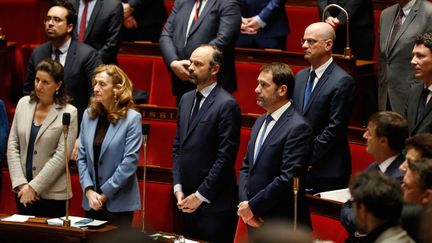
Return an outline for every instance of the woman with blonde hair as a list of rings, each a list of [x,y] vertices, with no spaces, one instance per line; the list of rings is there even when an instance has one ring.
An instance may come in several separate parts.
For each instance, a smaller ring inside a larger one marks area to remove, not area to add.
[[[118,67],[114,65],[101,65],[95,69],[93,83],[94,94],[91,100],[89,108],[84,112],[79,138],[80,142],[77,161],[81,184],[84,194],[82,205],[88,217],[107,221],[111,224],[123,227],[131,224],[134,211],[140,209],[140,197],[136,173],[141,143],[141,114],[132,109],[134,104],[132,96],[132,84],[126,74]]]
[[[20,99],[17,105],[9,136],[7,153],[9,170],[12,184],[12,189],[16,194],[17,209],[19,214],[31,215],[43,217],[57,217],[64,216],[66,201],[72,197],[72,193],[67,196],[66,187],[70,187],[70,181],[66,181],[65,160],[65,146],[68,153],[66,159],[70,156],[77,133],[77,109],[68,103],[69,98],[65,93],[65,85],[63,81],[64,68],[59,62],[46,58],[37,65],[34,89],[31,94]],[[71,119],[67,139],[67,144],[64,144],[63,125],[63,113],[70,113]]]

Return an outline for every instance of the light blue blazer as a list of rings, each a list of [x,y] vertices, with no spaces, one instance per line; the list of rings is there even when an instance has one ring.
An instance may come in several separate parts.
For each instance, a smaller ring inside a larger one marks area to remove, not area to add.
[[[84,113],[79,137],[80,141],[78,157],[77,161],[81,186],[84,192],[88,186],[95,188],[97,178],[98,180],[102,191],[108,198],[105,207],[110,212],[122,212],[138,210],[140,207],[140,195],[136,173],[138,162],[142,138],[141,131],[141,114],[133,110],[129,110],[126,118],[118,121],[117,124],[110,124],[102,144],[98,166],[99,170],[98,175],[100,177],[95,178],[94,164],[95,160],[94,158],[93,143],[98,121],[98,118],[92,119],[89,117],[88,108]],[[85,210],[90,210],[87,199],[84,193],[82,205]]]

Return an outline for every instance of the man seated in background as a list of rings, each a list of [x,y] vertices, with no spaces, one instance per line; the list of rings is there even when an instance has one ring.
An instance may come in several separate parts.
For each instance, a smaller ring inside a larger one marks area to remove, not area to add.
[[[398,223],[399,218],[403,205],[403,194],[399,183],[396,179],[375,171],[364,171],[354,176],[349,186],[350,191],[352,198],[353,207],[355,211],[358,226],[362,232],[368,233],[364,242],[400,242],[409,243],[414,242],[406,232]]]
[[[398,113],[390,111],[384,111],[373,114],[369,119],[367,129],[363,136],[366,140],[366,151],[374,157],[375,161],[368,166],[367,171],[378,171],[394,178],[400,182],[402,182],[403,175],[399,169],[405,158],[401,151],[404,149],[404,143],[408,135],[408,128],[407,121]],[[351,240],[355,241],[355,237],[359,229],[356,224],[356,219],[353,208],[348,204],[344,204],[341,209],[341,214],[340,219],[342,224],[350,235]]]

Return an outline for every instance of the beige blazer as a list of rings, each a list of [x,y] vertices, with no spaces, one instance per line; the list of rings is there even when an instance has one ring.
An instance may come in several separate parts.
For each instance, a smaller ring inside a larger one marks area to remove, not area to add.
[[[67,148],[68,158],[70,157],[77,135],[77,109],[73,106],[68,104],[64,107],[54,104],[43,122],[35,140],[33,158],[33,180],[28,182],[26,178],[26,162],[29,138],[34,115],[36,107],[36,102],[30,103],[30,96],[25,96],[19,100],[11,128],[8,143],[8,149],[7,154],[9,170],[12,184],[12,191],[17,192],[17,186],[28,183],[42,199],[46,199],[63,200],[67,199],[66,194],[66,184],[70,188],[70,181],[66,180],[64,153],[64,141],[62,119],[63,113],[71,113],[71,118],[67,140]],[[68,198],[72,198],[72,193],[70,193]]]

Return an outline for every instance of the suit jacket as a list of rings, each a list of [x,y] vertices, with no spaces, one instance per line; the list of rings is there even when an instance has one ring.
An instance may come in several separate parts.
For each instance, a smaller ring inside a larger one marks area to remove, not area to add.
[[[253,126],[242,168],[240,170],[239,197],[240,201],[249,201],[249,205],[254,215],[265,219],[272,218],[283,218],[292,220],[294,207],[293,203],[294,197],[292,184],[293,178],[293,167],[296,165],[302,165],[305,169],[310,149],[310,142],[312,138],[312,130],[307,121],[291,105],[281,116],[268,134],[262,145],[254,163],[255,145],[260,128],[265,120],[266,115],[263,115],[258,118]],[[310,225],[309,213],[305,203],[303,183],[302,181],[298,199],[298,212],[299,222]]]
[[[195,97],[195,91],[190,91],[183,96],[179,104],[176,135],[173,146],[173,185],[181,184],[184,194],[188,195],[197,191],[203,196],[211,202],[211,204],[205,203],[201,204],[202,211],[215,212],[230,210],[237,204],[237,187],[234,166],[239,145],[240,133],[240,110],[238,105],[234,98],[218,84],[211,92],[202,105],[194,120],[189,124],[189,119],[194,101]]]
[[[358,230],[355,213],[351,205],[344,204],[341,208],[341,212],[340,219],[341,223],[350,235],[354,238],[354,233]],[[403,173],[399,170],[399,166],[405,161],[405,157],[401,152],[392,162],[387,168],[384,174],[392,177],[402,183],[403,177]],[[366,170],[378,170],[378,165],[375,161],[368,166]]]
[[[417,121],[417,117],[418,105],[420,101],[422,92],[424,87],[423,82],[414,85],[410,88],[407,104],[406,113],[405,113],[408,123],[409,131],[411,136],[412,136],[418,133],[432,133],[432,103],[430,100],[427,104],[423,113]]]
[[[98,180],[102,192],[106,195],[108,199],[105,206],[109,212],[122,212],[138,210],[140,207],[140,196],[136,174],[142,138],[141,131],[141,114],[129,108],[126,118],[119,120],[116,124],[110,123],[110,124],[102,144],[99,158],[95,159],[94,156],[93,143],[97,125],[99,118],[91,119],[86,111],[81,124],[79,150],[77,163],[79,172],[81,186],[84,191],[88,187],[96,188],[96,180]],[[83,210],[90,210],[87,198],[84,194],[82,204]],[[98,178],[95,178],[95,163],[98,163]]]
[[[351,162],[347,134],[347,128],[350,117],[354,87],[354,79],[348,74],[333,61],[325,71],[314,88],[304,110],[303,105],[304,94],[310,71],[310,68],[305,68],[298,73],[295,78],[295,86],[293,96],[293,103],[295,107],[309,122],[313,130],[313,134],[314,138],[312,155],[309,164],[310,168],[308,172],[308,177],[313,178],[348,178],[351,171]]]
[[[213,0],[207,2],[198,19],[189,32],[186,38],[186,34],[188,22],[195,0],[176,0],[174,6],[161,35],[159,42],[165,63],[170,71],[170,63],[175,60],[189,59],[190,55],[196,48],[202,44],[212,44],[217,46],[224,54],[224,58],[220,72],[218,76],[218,81],[227,91],[232,92],[237,89],[234,56],[234,46],[240,30],[241,18],[240,5],[238,0]],[[173,73],[172,84],[173,94],[178,96],[194,88],[194,86],[177,78]]]
[[[64,67],[64,79],[66,86],[67,94],[71,96],[73,99],[71,103],[78,109],[78,122],[81,123],[82,114],[88,105],[90,97],[93,92],[92,83],[93,73],[95,68],[102,63],[99,54],[91,47],[72,39],[67,55]],[[52,46],[50,42],[46,42],[34,50],[31,56],[27,69],[27,77],[23,89],[23,93],[26,95],[34,90],[34,83],[36,72],[35,68],[40,61],[47,58],[51,58]]]
[[[432,31],[432,4],[427,1],[421,0],[417,0],[413,6],[409,14],[395,37],[395,42],[389,46],[389,50],[386,50],[387,43],[399,5],[395,4],[383,10],[381,14],[379,32],[379,69],[378,78],[379,82],[378,87],[378,106],[379,110],[385,110],[387,105],[387,97],[389,97],[390,103],[393,111],[403,114],[408,96],[408,92],[411,86],[412,86],[420,81],[415,80],[414,73],[410,63],[415,39],[417,35]]]
[[[123,22],[123,8],[120,0],[97,0],[87,25],[84,38],[84,42],[96,49],[101,57],[104,64],[117,64],[117,55],[119,47],[121,29]],[[72,0],[71,1],[78,14],[80,0]],[[80,29],[77,25],[74,30],[76,35],[77,37]]]
[[[322,14],[325,7],[330,4],[336,4],[342,7],[347,11],[349,16],[350,40],[350,47],[352,48],[354,56],[361,59],[372,59],[374,51],[374,43],[375,39],[374,32],[374,21],[372,0],[319,0],[317,1],[320,19],[322,19]],[[335,8],[330,8],[326,16],[329,16],[328,13],[340,20],[341,24],[340,28],[337,30],[336,35],[337,37],[333,49],[335,53],[343,53],[344,49],[346,46],[346,17],[342,12]]]
[[[248,18],[258,15],[267,25],[263,28],[259,30],[256,36],[259,37],[266,37],[285,36],[289,34],[290,32],[287,15],[285,10],[285,6],[286,0],[268,0],[264,1],[260,0],[241,0],[242,5],[241,10],[242,17]]]
[[[17,187],[27,183],[34,189],[38,196],[44,199],[62,200],[66,200],[66,181],[70,191],[69,198],[72,197],[70,182],[66,180],[65,163],[65,149],[62,119],[64,113],[71,113],[71,122],[69,126],[67,141],[67,160],[70,156],[76,139],[78,126],[76,108],[68,104],[63,107],[54,103],[42,124],[35,140],[33,154],[27,154],[31,128],[37,103],[30,101],[30,96],[25,96],[19,100],[16,109],[14,118],[9,135],[7,156],[12,188],[13,191],[18,192]],[[33,156],[33,180],[28,182],[26,178],[26,162],[27,156]]]
[[[378,238],[373,242],[376,243],[414,243],[414,239],[410,238],[406,231],[404,230],[399,226],[394,226],[389,228],[379,235]]]
[[[136,41],[147,41],[158,42],[161,32],[164,23],[168,17],[166,8],[163,0],[150,0],[152,1],[144,0],[124,0],[121,2],[128,2],[130,6],[134,9],[133,16],[137,22],[139,28],[133,29],[124,29],[124,34],[121,40]]]

